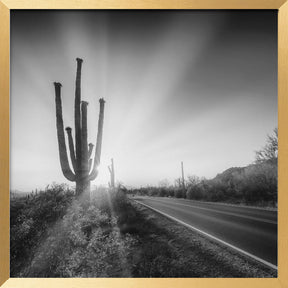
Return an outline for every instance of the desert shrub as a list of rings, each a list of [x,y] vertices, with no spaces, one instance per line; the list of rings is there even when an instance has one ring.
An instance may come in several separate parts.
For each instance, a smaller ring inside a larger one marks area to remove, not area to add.
[[[227,193],[226,188],[227,190],[227,186],[221,181],[213,180],[215,181],[211,181],[208,190],[208,192],[206,198],[208,195],[208,201],[225,201],[226,199],[226,197],[225,197]]]
[[[175,188],[174,191],[174,197],[177,198],[186,198],[186,191],[182,188]]]
[[[160,188],[159,189],[158,196],[161,197],[165,197],[169,196],[169,192],[167,188],[162,187]]]
[[[16,200],[15,202],[11,198],[10,209],[10,265],[11,275],[12,277],[22,264],[31,255],[31,251],[34,247],[45,234],[48,227],[54,223],[65,214],[66,209],[72,201],[75,193],[65,185],[53,184],[27,202],[25,197]]]
[[[91,203],[96,206],[99,210],[105,213],[108,213],[110,217],[112,211],[116,212],[121,211],[126,204],[127,203],[127,199],[125,191],[124,192],[121,188],[109,189],[103,188],[99,188],[92,192]]]
[[[147,188],[146,192],[147,190],[146,195],[151,196],[156,196],[156,191],[154,187],[150,187],[152,188]]]
[[[269,163],[258,165],[254,165],[246,169],[242,180],[239,184],[239,188],[246,203],[256,203],[271,202],[275,204],[277,201],[277,166]]]
[[[101,189],[95,193],[91,202],[88,206],[75,200],[73,202],[67,210],[62,220],[57,223],[49,230],[47,238],[37,247],[32,261],[30,267],[22,272],[22,277],[91,277],[118,277],[128,276],[130,270],[127,258],[128,257],[132,246],[136,243],[136,239],[131,236],[127,231],[122,231],[121,226],[128,219],[135,215],[128,215],[124,216],[129,210],[128,202],[124,192],[120,190],[110,190]]]
[[[275,206],[277,202],[277,166],[273,163],[268,162],[249,166],[243,168],[231,168],[220,174],[211,180],[204,180],[197,183],[191,182],[189,185],[186,195],[188,199],[202,200],[207,201],[216,201],[238,203],[243,203],[257,205],[270,205]]]
[[[134,244],[135,240],[130,235],[120,236],[118,231],[115,230],[104,236],[102,230],[95,230],[92,235],[90,240],[83,245],[74,246],[71,250],[67,250],[65,254],[61,257],[61,261],[57,264],[56,275],[62,277],[124,277],[128,277],[130,269],[127,260],[128,252]]]
[[[199,185],[193,185],[193,186],[191,185],[187,190],[186,194],[186,198],[188,199],[192,199],[199,200],[204,198],[203,195],[203,191],[201,186]]]

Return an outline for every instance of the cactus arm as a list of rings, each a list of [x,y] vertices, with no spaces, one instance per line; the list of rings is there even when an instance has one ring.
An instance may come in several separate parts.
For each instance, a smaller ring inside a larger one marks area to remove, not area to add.
[[[82,118],[81,137],[81,156],[82,154],[81,165],[82,175],[85,179],[88,175],[88,154],[87,129],[87,110],[88,102],[84,101],[82,101],[81,104],[81,114]]]
[[[94,163],[93,168],[89,176],[89,179],[90,181],[95,180],[98,174],[98,170],[97,167],[99,166],[100,162],[101,150],[102,142],[103,128],[104,112],[104,108],[105,102],[103,98],[102,97],[99,101],[100,105],[100,110],[98,122],[97,140],[95,152]]]
[[[99,101],[100,105],[100,110],[98,124],[97,140],[95,152],[94,167],[95,167],[99,166],[100,162],[101,151],[102,143],[103,128],[104,112],[104,107],[105,103],[104,99],[100,99]]]
[[[96,166],[95,168],[93,164],[93,170],[90,172],[89,177],[89,181],[91,181],[95,180],[98,175],[99,172]]]
[[[94,145],[91,143],[89,143],[88,156],[89,161],[88,164],[88,173],[90,172],[92,167],[93,162],[92,158],[91,160],[90,158],[92,154]]]
[[[68,138],[69,148],[70,152],[70,156],[73,168],[75,173],[76,173],[77,169],[76,159],[75,154],[74,148],[74,144],[72,136],[72,129],[69,127],[68,127],[64,130],[66,130]]]
[[[111,175],[112,172],[110,166],[108,166],[108,169]]]
[[[90,172],[92,165],[92,161],[93,163],[92,159],[89,159],[88,167],[89,165],[88,170],[88,174]]]
[[[81,71],[83,59],[77,58],[77,66],[76,79],[75,100],[74,112],[75,114],[75,138],[76,152],[77,172],[81,170],[81,158],[82,160],[81,153],[81,114],[80,110],[81,96]]]
[[[64,129],[62,113],[61,89],[62,84],[54,82],[55,90],[56,115],[56,121],[57,133],[59,152],[61,168],[64,176],[69,180],[71,181],[75,181],[75,175],[70,168],[67,153],[65,141]]]
[[[92,155],[94,145],[91,143],[89,143],[88,156],[89,159]]]

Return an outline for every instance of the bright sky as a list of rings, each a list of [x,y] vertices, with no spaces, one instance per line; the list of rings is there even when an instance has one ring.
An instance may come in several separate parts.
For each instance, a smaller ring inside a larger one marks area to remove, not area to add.
[[[62,12],[32,11],[11,11],[11,189],[27,191],[37,188],[43,188],[54,181],[60,183],[69,183],[62,174],[59,159],[56,130],[54,81],[62,83],[62,94],[64,125],[74,127],[74,96],[76,68],[76,57],[83,58],[82,77],[82,99],[89,102],[88,110],[89,142],[96,143],[99,100],[102,96],[106,100],[100,174],[92,184],[107,184],[110,176],[107,168],[113,156],[115,164],[116,179],[128,186],[156,185],[165,178],[172,182],[181,175],[180,162],[184,162],[185,174],[203,176],[210,178],[230,167],[249,165],[254,159],[255,151],[263,146],[267,136],[277,125],[277,13],[272,11],[252,12],[195,11],[147,12],[66,11]]]

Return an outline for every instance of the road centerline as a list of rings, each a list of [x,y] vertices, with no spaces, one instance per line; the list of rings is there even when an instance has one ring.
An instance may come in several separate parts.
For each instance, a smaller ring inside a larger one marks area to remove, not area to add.
[[[261,222],[266,223],[277,225],[277,222],[272,220],[264,219],[259,218],[257,217],[242,215],[237,213],[221,211],[209,208],[196,206],[195,205],[191,205],[174,202],[173,201],[173,205],[178,205],[182,206],[195,208],[197,209],[209,211],[218,213],[220,214],[229,215],[246,219],[248,219]],[[169,203],[158,199],[153,199],[153,201],[157,201],[161,203]]]

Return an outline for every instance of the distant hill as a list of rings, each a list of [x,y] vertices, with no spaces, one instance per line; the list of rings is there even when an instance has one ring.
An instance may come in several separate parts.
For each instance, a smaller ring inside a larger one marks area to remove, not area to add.
[[[223,172],[216,175],[212,180],[219,180],[227,183],[228,182],[234,178],[235,176],[243,174],[241,175],[243,175],[245,171],[250,165],[249,166],[243,167],[232,167],[228,169]]]
[[[215,201],[241,202],[242,203],[263,206],[268,206],[277,207],[278,175],[277,161],[266,161],[261,163],[252,164],[245,167],[232,167],[216,175],[216,177],[206,182],[208,186],[204,188],[201,197]],[[188,197],[193,198],[193,195]]]
[[[253,170],[257,170],[259,171],[267,169],[267,166],[274,170],[276,169],[277,171],[277,162],[266,161],[264,162],[255,164],[251,164],[247,166],[243,167],[233,167],[229,168],[221,173],[217,174],[212,180],[220,181],[226,183],[228,183],[236,177],[243,177],[245,173],[246,174],[250,173]]]

